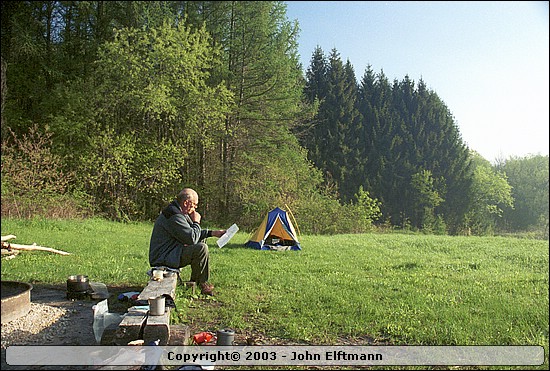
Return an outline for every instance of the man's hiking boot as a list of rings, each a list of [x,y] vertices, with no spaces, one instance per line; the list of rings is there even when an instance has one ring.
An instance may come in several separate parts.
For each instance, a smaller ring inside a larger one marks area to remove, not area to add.
[[[200,287],[201,291],[202,294],[212,296],[214,287],[213,285],[206,282],[202,282],[204,283],[200,283]]]

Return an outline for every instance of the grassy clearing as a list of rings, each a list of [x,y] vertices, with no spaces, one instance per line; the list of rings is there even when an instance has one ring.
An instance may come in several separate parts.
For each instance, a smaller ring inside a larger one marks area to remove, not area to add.
[[[548,241],[499,237],[463,237],[387,234],[375,234],[301,237],[302,251],[273,252],[252,250],[242,246],[250,235],[240,232],[221,250],[211,238],[211,281],[216,285],[217,295],[211,300],[198,299],[178,288],[178,314],[174,313],[174,321],[185,323],[204,323],[210,326],[205,332],[228,326],[239,331],[258,331],[270,337],[336,346],[341,338],[354,339],[373,338],[383,343],[418,345],[541,345],[545,347],[546,365],[530,369],[548,369],[549,309],[549,260]],[[15,259],[2,261],[2,280],[63,284],[69,274],[87,274],[93,280],[112,285],[145,286],[146,280],[148,245],[152,223],[124,224],[98,220],[74,221],[24,220],[2,219],[2,235],[16,234],[16,243],[42,245],[70,252],[70,257],[43,252],[23,252]],[[191,270],[183,268],[183,279],[187,278]]]

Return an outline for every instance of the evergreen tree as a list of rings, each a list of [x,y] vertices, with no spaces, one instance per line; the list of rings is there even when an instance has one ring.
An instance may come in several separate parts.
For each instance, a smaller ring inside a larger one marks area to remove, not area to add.
[[[5,100],[4,120],[2,124],[2,137],[8,137],[6,129],[10,127],[16,136],[20,136],[36,123],[41,123],[50,112],[45,112],[42,106],[44,99],[50,94],[57,81],[55,61],[55,45],[56,31],[54,24],[58,4],[54,2],[20,2],[9,1],[1,3],[2,57],[7,66],[7,85],[8,93]]]
[[[327,80],[328,62],[321,48],[318,45],[313,52],[310,65],[306,72],[306,78],[304,92],[305,99],[307,103],[318,107],[325,101],[325,97],[327,93]],[[321,150],[322,146],[319,139],[323,133],[323,123],[319,120],[318,111],[310,123],[302,132],[302,134],[299,138],[303,146],[307,148],[309,152],[308,157],[315,163],[321,156]]]
[[[346,148],[349,152],[345,158],[344,166],[347,171],[342,177],[340,190],[343,202],[354,198],[362,184],[359,180],[361,173],[358,173],[363,162],[361,156],[363,151],[361,147],[359,138],[363,131],[363,120],[359,110],[358,95],[359,90],[354,69],[349,59],[344,66],[347,98],[345,102],[346,121],[348,122],[348,129],[344,140]]]
[[[304,90],[305,94],[305,97],[309,103],[314,103],[315,100],[323,100],[326,94],[327,84],[327,69],[328,71],[327,61],[321,48],[318,45],[313,52],[310,65],[306,72],[306,82]]]
[[[471,176],[468,169],[467,149],[462,142],[451,115],[436,94],[427,89],[425,83],[421,80],[416,89],[414,83],[407,75],[402,81],[394,80],[392,87],[382,71],[376,76],[368,66],[363,77],[359,91],[358,106],[362,116],[363,129],[359,130],[361,161],[360,167],[364,173],[362,182],[381,202],[384,217],[397,225],[421,228],[425,223],[425,212],[419,209],[418,199],[423,197],[419,190],[418,180],[413,180],[425,171],[429,171],[431,188],[446,202],[439,202],[430,209],[435,221],[443,217],[456,232],[469,206],[467,201]]]
[[[306,97],[311,100],[321,98],[313,139],[309,140],[310,157],[317,166],[326,172],[328,180],[334,182],[343,200],[347,200],[353,198],[357,189],[351,184],[347,183],[353,176],[352,168],[356,165],[353,161],[354,155],[353,151],[357,146],[355,139],[353,126],[359,124],[358,113],[355,103],[357,98],[357,85],[353,69],[349,61],[344,65],[336,49],[332,50],[328,60],[328,67],[324,74],[322,51],[317,47],[308,75]],[[324,92],[320,89],[326,88]]]

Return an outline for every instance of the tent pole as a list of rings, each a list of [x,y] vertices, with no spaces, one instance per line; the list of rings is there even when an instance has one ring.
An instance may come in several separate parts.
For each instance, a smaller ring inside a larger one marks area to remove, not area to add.
[[[292,212],[287,204],[285,202],[285,207],[287,208],[289,212],[292,217],[294,224],[297,230],[299,237],[301,234],[299,228],[299,227]]]

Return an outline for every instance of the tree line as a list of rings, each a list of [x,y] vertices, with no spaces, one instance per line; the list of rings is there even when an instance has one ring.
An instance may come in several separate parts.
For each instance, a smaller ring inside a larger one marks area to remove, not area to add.
[[[391,84],[383,72],[375,74],[369,66],[358,84],[350,62],[343,63],[335,48],[327,58],[318,47],[304,76],[297,51],[298,23],[287,19],[285,2],[193,1],[2,2],[2,7],[2,213],[21,216],[26,212],[58,215],[87,212],[118,220],[151,220],[182,187],[191,186],[199,191],[201,211],[210,222],[220,225],[236,222],[244,228],[254,228],[269,209],[278,206],[292,210],[303,232],[314,233],[360,232],[370,229],[372,223],[444,233],[487,233],[497,229],[524,230],[548,223],[548,208],[531,207],[548,195],[548,158],[511,159],[494,167],[465,146],[448,107],[422,80],[417,85],[408,76]],[[525,184],[526,163],[540,165],[535,190]],[[518,212],[535,214],[518,224],[514,217]],[[508,173],[516,174],[521,185],[512,186]],[[44,200],[39,209],[35,198]]]

